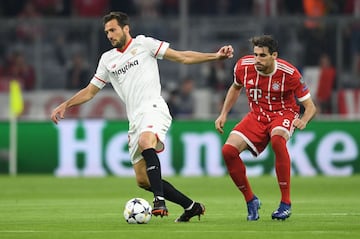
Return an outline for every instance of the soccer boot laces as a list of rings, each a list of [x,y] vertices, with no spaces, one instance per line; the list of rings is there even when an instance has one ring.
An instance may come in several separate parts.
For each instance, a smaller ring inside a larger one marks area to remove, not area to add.
[[[273,212],[272,215],[272,219],[283,220],[284,220],[290,217],[291,213],[291,204],[287,204],[283,202],[281,202],[278,209]]]

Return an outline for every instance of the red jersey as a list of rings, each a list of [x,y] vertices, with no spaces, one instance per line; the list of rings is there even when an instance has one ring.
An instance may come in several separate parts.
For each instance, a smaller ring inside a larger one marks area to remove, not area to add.
[[[251,112],[257,115],[258,121],[269,122],[276,116],[283,114],[283,111],[290,111],[299,113],[299,107],[296,102],[296,98],[301,102],[311,97],[309,89],[303,80],[301,75],[297,69],[292,65],[284,60],[278,58],[275,61],[275,68],[273,72],[269,74],[265,74],[256,70],[255,65],[255,60],[253,55],[248,55],[239,59],[234,68],[234,84],[245,87],[249,105]]]

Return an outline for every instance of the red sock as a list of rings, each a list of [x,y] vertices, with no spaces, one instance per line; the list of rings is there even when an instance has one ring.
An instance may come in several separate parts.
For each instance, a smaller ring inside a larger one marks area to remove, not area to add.
[[[285,203],[290,204],[291,203],[290,196],[290,175],[291,171],[290,158],[286,145],[286,140],[283,136],[275,135],[271,137],[271,142],[273,150],[275,154],[275,168],[278,182],[281,193],[281,201]]]
[[[225,144],[222,149],[222,153],[229,173],[233,181],[238,188],[243,194],[245,198],[246,202],[248,202],[253,199],[254,195],[252,191],[246,175],[246,168],[239,155],[239,151],[233,146],[228,144]]]

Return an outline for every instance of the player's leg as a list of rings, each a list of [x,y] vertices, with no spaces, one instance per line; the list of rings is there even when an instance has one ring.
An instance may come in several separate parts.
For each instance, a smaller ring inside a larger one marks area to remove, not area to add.
[[[255,155],[257,155],[263,151],[268,141],[263,125],[253,118],[252,114],[249,114],[243,118],[241,122],[236,125],[224,145],[222,151],[223,157],[229,173],[234,183],[242,193],[246,201],[248,210],[248,215],[247,220],[258,220],[259,218],[258,210],[260,207],[260,202],[253,192],[246,174],[246,167],[240,156],[241,151],[248,149]]]
[[[174,187],[171,183],[163,179],[163,183],[164,193],[165,199],[177,204],[183,207],[184,209],[184,213],[178,217],[175,221],[176,222],[188,222],[192,217],[197,216],[200,221],[200,216],[204,214],[205,210],[205,206],[202,203],[196,202],[192,200],[187,196]]]
[[[172,184],[165,180],[162,180],[165,199],[177,204],[184,208],[184,213],[180,217],[176,219],[176,222],[188,222],[193,216],[198,216],[200,220],[200,215],[203,215],[205,211],[205,206],[198,202],[192,200],[174,187]],[[141,159],[137,163],[133,165],[135,171],[136,179],[138,186],[144,189],[152,192],[151,186],[146,170],[146,164],[145,160]]]
[[[245,165],[240,157],[239,153],[247,148],[247,144],[241,137],[236,134],[230,134],[230,135],[223,147],[222,150],[223,157],[229,174],[237,188],[241,191],[244,197],[247,204],[248,212],[247,220],[251,220],[251,221],[259,219],[258,209],[260,208],[260,202],[254,194],[252,190],[246,174],[246,169]]]
[[[151,190],[151,186],[147,175],[146,168],[146,163],[144,159],[139,159],[134,165],[133,163],[133,168],[135,172],[135,175],[137,184],[139,187],[152,192]]]
[[[134,146],[130,148],[130,153],[135,160],[140,155],[132,154],[136,149],[136,152],[142,151],[140,158],[143,157],[146,165],[144,166],[148,181],[151,187],[146,190],[151,190],[154,194],[154,203],[153,214],[162,216],[168,214],[165,204],[164,198],[180,205],[184,208],[185,212],[177,221],[189,221],[191,217],[203,214],[206,208],[201,204],[193,201],[179,191],[171,184],[161,178],[161,171],[160,162],[156,152],[161,152],[164,148],[164,142],[166,135],[171,123],[171,117],[167,109],[159,106],[153,109],[154,111],[144,115],[144,116],[139,123],[139,131],[141,132],[136,145],[133,144],[135,137],[131,137],[131,129],[129,133],[130,137],[129,146]],[[137,151],[136,148],[140,148]]]
[[[191,217],[198,216],[204,214],[205,208],[203,204],[193,201],[185,195],[176,189],[173,185],[166,181],[161,178],[160,163],[158,157],[156,162],[154,159],[154,155],[150,155],[151,157],[148,156],[149,152],[154,150],[155,154],[157,156],[157,155],[153,147],[152,150],[145,149],[142,154],[145,160],[142,160],[144,165],[141,170],[145,171],[148,179],[149,184],[152,185],[148,189],[154,193],[154,204],[153,213],[156,217],[158,215],[163,216],[168,214],[165,204],[164,198],[165,199],[180,205],[185,209],[184,213],[175,221],[180,222],[185,222],[189,221]],[[148,146],[149,147],[153,145],[143,142],[149,140],[141,137],[144,136],[151,138],[153,132],[143,132],[140,136],[139,142],[139,146],[142,147]],[[161,189],[157,184],[161,184]],[[144,182],[146,186],[146,180],[141,182]],[[156,180],[160,179],[160,183]]]
[[[234,134],[230,134],[222,149],[222,153],[228,172],[234,183],[244,196],[247,202],[251,200],[254,196],[246,174],[246,169],[245,165],[240,157],[240,153],[246,149],[247,149],[247,145],[245,141],[238,135],[233,133]]]
[[[280,219],[284,220],[291,215],[291,201],[290,197],[291,181],[291,163],[289,154],[287,148],[286,143],[290,136],[292,131],[291,120],[289,120],[285,117],[274,121],[273,129],[271,133],[271,145],[275,155],[275,168],[277,179],[281,194],[281,199],[280,204],[278,209],[273,212],[272,217],[274,219]]]
[[[146,171],[151,187],[151,189],[154,195],[154,200],[153,215],[158,216],[158,215],[163,216],[168,216],[168,211],[166,207],[165,202],[163,186],[161,172],[160,160],[159,159],[155,148],[158,140],[156,136],[153,132],[149,131],[141,132],[138,143],[140,150],[142,150],[141,154],[143,157],[146,164]]]
[[[272,213],[272,219],[278,219],[284,220],[291,215],[291,211],[290,188],[290,173],[291,169],[290,164],[290,158],[286,146],[286,139],[282,136],[276,134],[271,137],[271,142],[273,150],[275,154],[275,169],[277,177],[278,183],[281,193],[281,201],[278,209]]]
[[[271,138],[271,143],[275,156],[275,169],[279,186],[281,193],[281,201],[288,204],[291,204],[290,195],[290,170],[291,172],[290,158],[286,145],[287,140],[282,136],[278,134],[274,134]]]
[[[142,114],[141,117],[137,117],[134,121],[130,123],[129,136],[129,150],[133,163],[140,158],[144,159],[146,166],[146,172],[154,197],[153,215],[162,217],[168,215],[168,211],[165,204],[164,192],[162,180],[160,161],[157,153],[162,151],[164,148],[164,142],[166,134],[171,124],[171,117],[165,103],[159,101],[159,104],[153,104],[149,111]]]

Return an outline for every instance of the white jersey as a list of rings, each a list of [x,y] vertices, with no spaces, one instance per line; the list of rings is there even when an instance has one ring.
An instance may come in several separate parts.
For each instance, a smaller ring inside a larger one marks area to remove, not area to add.
[[[129,122],[133,122],[141,113],[145,112],[152,107],[166,108],[168,111],[168,107],[161,95],[161,86],[157,59],[162,59],[165,52],[169,47],[169,43],[152,38],[140,35],[130,41],[123,51],[114,48],[104,53],[101,57],[95,75],[90,82],[101,89],[110,82],[117,93],[126,106],[126,110]]]

